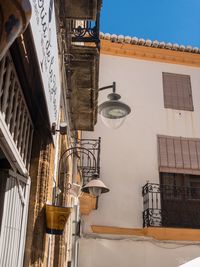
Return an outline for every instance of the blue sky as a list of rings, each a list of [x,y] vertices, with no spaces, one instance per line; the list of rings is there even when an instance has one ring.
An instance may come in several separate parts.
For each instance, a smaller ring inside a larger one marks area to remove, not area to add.
[[[200,47],[200,0],[103,0],[103,5],[101,13],[101,25],[100,30],[105,33],[111,33],[127,35],[132,37],[135,36],[141,38],[175,43]]]

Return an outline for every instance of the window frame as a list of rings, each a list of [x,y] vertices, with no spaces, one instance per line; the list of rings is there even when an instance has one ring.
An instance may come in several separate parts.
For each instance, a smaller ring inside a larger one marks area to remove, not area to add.
[[[166,72],[162,72],[163,95],[164,105],[165,108],[179,110],[190,111],[194,111],[193,99],[192,92],[191,79],[190,75],[183,74],[179,74]],[[182,89],[181,85],[184,85],[184,89]],[[170,86],[171,83],[171,88]]]

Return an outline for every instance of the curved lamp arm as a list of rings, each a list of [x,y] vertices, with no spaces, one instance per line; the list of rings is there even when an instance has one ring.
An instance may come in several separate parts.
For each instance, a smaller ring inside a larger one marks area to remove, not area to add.
[[[79,151],[81,152],[82,150],[82,153],[86,153],[86,152],[93,158],[94,162],[95,173],[96,171],[97,173],[97,163],[96,159],[94,155],[89,149],[82,147],[75,146],[75,147],[68,148],[68,149],[63,152],[59,160],[58,173],[58,181],[60,177],[60,174],[61,162],[64,156],[69,152],[69,153],[66,158],[66,159],[70,156],[74,154],[75,151]]]
[[[99,91],[101,91],[112,88],[113,89],[113,93],[117,92],[116,91],[116,82],[112,82],[114,83],[111,85],[99,88],[98,92]]]
[[[76,151],[78,151],[81,153],[85,154],[90,155],[94,162],[94,166],[95,170],[93,177],[93,179],[88,183],[82,187],[82,190],[83,192],[91,194],[91,195],[96,197],[100,196],[101,193],[105,193],[110,191],[109,190],[102,181],[98,178],[97,169],[97,161],[94,154],[88,149],[84,147],[74,146],[76,147],[72,147],[64,151],[61,156],[59,161],[58,172],[58,180],[60,180],[60,174],[61,162],[64,156],[69,152],[69,153],[66,157],[66,159]]]

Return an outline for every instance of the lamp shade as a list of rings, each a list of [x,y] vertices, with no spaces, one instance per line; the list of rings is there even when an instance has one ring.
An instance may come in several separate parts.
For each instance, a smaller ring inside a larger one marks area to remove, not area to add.
[[[112,93],[108,95],[108,100],[99,105],[99,113],[101,116],[101,118],[105,125],[111,128],[113,128],[115,129],[120,127],[124,121],[127,115],[131,112],[131,108],[126,104],[118,100],[122,97],[118,94],[116,93]]]
[[[96,197],[100,196],[100,194],[109,192],[110,191],[100,179],[93,179],[85,185],[82,189],[83,192],[88,193],[93,196]]]

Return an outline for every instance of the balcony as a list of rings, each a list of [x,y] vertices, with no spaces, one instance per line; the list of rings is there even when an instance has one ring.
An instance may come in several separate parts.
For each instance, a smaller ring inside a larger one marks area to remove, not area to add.
[[[99,54],[96,47],[72,46],[71,51],[73,57],[70,62],[70,65],[66,67],[69,71],[68,74],[68,86],[69,90],[68,92],[69,100],[69,104],[71,112],[71,116],[73,124],[73,129],[80,130],[85,130],[90,131],[94,130],[94,126],[97,120],[97,113],[98,91],[98,84],[99,62]]]
[[[72,0],[66,1],[60,0],[59,10],[59,15],[61,24],[65,33],[65,40],[68,46],[70,42],[77,44],[81,44],[81,45],[85,44],[90,43],[89,47],[95,45],[99,49],[100,49],[99,26],[100,16],[100,12],[102,4],[102,0]]]
[[[69,24],[69,31],[71,35],[71,39],[73,43],[85,43],[86,46],[88,42],[89,44],[90,42],[90,46],[95,45],[98,49],[99,51],[100,47],[99,28],[99,22],[100,14],[98,11],[95,21],[88,21],[90,20],[83,21],[71,20]]]
[[[59,0],[57,6],[59,11],[60,35],[60,39],[59,46],[64,56],[66,83],[66,91],[65,93],[68,106],[71,120],[71,129],[75,130],[92,131],[94,130],[94,126],[97,121],[97,112],[99,80],[99,65],[100,49],[99,26],[100,12],[102,1],[100,0],[79,0],[67,1]]]
[[[148,183],[142,188],[143,202],[143,227],[167,227],[190,228],[196,229],[200,228],[200,209],[199,211],[200,203],[200,187],[183,186],[179,186],[161,185],[152,183]]]

